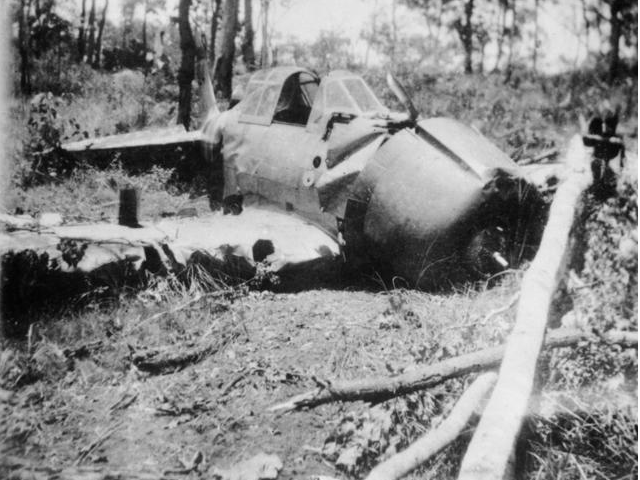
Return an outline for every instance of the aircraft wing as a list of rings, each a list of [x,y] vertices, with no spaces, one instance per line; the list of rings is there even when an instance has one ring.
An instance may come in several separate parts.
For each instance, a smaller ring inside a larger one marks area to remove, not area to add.
[[[34,298],[48,300],[48,295],[73,297],[105,283],[123,285],[132,278],[139,278],[137,273],[147,271],[161,274],[171,273],[200,272],[201,278],[246,280],[266,272],[276,274],[281,288],[290,290],[335,283],[341,262],[340,248],[335,238],[309,222],[286,213],[249,207],[237,216],[209,213],[199,217],[182,218],[174,217],[136,228],[104,223],[83,225],[39,226],[37,220],[4,215],[0,220],[0,227],[5,224],[7,231],[0,230],[0,255],[10,254],[7,261],[12,274],[6,288],[23,296],[24,302],[32,302]]]
[[[203,142],[203,132],[200,130],[188,131],[181,125],[175,126],[153,130],[148,130],[136,132],[99,137],[63,144],[62,149],[70,153],[75,154],[90,151],[115,151],[131,149],[178,146],[182,144],[191,144]]]

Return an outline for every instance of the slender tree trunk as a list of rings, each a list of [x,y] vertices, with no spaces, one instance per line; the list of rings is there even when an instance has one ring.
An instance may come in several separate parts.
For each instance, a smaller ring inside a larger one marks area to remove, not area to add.
[[[609,71],[609,80],[612,81],[618,76],[620,64],[619,47],[622,30],[622,24],[619,15],[622,5],[622,0],[610,0],[609,4],[610,12],[610,32]]]
[[[261,68],[267,68],[269,65],[269,53],[268,22],[269,0],[261,0],[262,26],[262,35],[261,58]]]
[[[85,51],[85,32],[86,10],[86,0],[82,0],[81,9],[80,24],[78,37],[77,52],[78,56],[77,57],[78,62],[82,62],[84,57]]]
[[[464,10],[465,23],[460,25],[458,32],[463,45],[465,56],[465,74],[473,74],[473,65],[472,61],[473,53],[473,29],[472,20],[474,5],[474,0],[466,0]]]
[[[147,26],[148,8],[148,4],[147,0],[145,0],[143,4],[143,12],[142,35],[142,58],[143,70],[145,77],[148,75],[151,65],[147,60],[148,43],[147,42]]]
[[[129,3],[125,1],[122,10],[123,23],[122,32],[122,49],[125,49],[129,46],[131,34],[133,27],[134,6]]]
[[[532,68],[534,73],[537,73],[537,61],[539,38],[539,19],[538,15],[539,11],[539,0],[535,0],[534,7],[534,40],[532,58]]]
[[[588,50],[589,41],[590,33],[590,22],[588,16],[588,9],[586,0],[581,0],[583,18],[585,30],[585,44]],[[537,3],[538,0],[536,0]]]
[[[223,98],[228,99],[231,97],[232,89],[233,64],[235,55],[235,39],[237,31],[238,17],[238,0],[225,0],[223,12],[220,51],[220,55],[217,60],[214,81],[214,91],[219,92]]]
[[[147,25],[148,5],[146,0],[144,1],[143,10],[142,36],[143,54],[146,59],[147,45]]]
[[[92,64],[93,68],[99,68],[100,66],[103,33],[106,21],[106,16],[109,4],[109,0],[105,0],[105,3],[102,12],[101,19],[98,26],[98,31],[95,49],[93,62]]]
[[[88,23],[89,33],[87,49],[87,62],[91,64],[93,57],[95,45],[95,0],[91,0],[91,6]]]
[[[213,0],[213,11],[211,23],[210,44],[209,52],[208,53],[210,66],[215,66],[216,56],[216,38],[218,33],[219,17],[220,16],[221,0]]]
[[[30,34],[28,22],[30,6],[30,0],[27,4],[24,0],[20,0],[19,37],[20,70],[20,86],[22,94],[31,94],[30,63],[30,50],[29,46],[30,38]]]
[[[508,7],[508,3],[501,1],[499,3],[502,15],[501,16],[501,22],[499,28],[499,33],[497,43],[497,51],[496,62],[493,71],[495,72],[499,71],[500,62],[501,62],[503,54],[503,49],[505,32],[506,28],[506,19]]]
[[[192,84],[195,74],[195,65],[196,47],[189,21],[189,11],[192,0],[180,0],[179,7],[179,25],[181,56],[181,64],[178,73],[179,95],[178,117],[177,120],[178,124],[183,124],[188,131],[190,125],[191,107],[191,94]]]
[[[513,58],[514,45],[516,24],[516,0],[511,0],[511,8],[512,16],[510,29],[509,34],[509,51],[507,59],[507,68],[510,72],[512,66]]]
[[[254,46],[254,31],[252,21],[252,0],[244,0],[244,37],[242,47],[243,60],[248,70],[250,71],[254,70],[256,66]]]

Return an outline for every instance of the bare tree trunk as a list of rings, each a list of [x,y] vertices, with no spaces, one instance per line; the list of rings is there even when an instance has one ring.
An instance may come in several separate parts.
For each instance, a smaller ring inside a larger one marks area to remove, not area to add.
[[[461,41],[462,41],[465,55],[465,74],[473,74],[473,68],[472,58],[473,50],[473,31],[472,20],[474,4],[474,0],[466,0],[464,8],[465,23],[460,25],[458,31]]]
[[[496,62],[493,71],[498,72],[503,53],[504,38],[506,27],[506,18],[508,7],[508,1],[500,1],[499,3],[502,13],[501,18],[500,29],[498,38],[497,43],[497,51]]]
[[[209,54],[209,63],[211,66],[215,66],[216,56],[216,38],[218,31],[219,19],[221,3],[221,0],[213,0],[214,5],[211,23],[210,43]]]
[[[243,60],[248,70],[251,71],[256,68],[254,45],[254,31],[252,21],[252,0],[244,0],[244,37],[242,47]]]
[[[143,54],[146,58],[147,46],[147,25],[148,5],[146,0],[145,0],[143,6],[143,13],[142,34],[142,38]]]
[[[214,91],[219,92],[223,98],[229,99],[231,97],[232,89],[233,64],[235,55],[235,39],[237,31],[238,17],[238,0],[225,0],[223,11],[220,55],[217,60],[214,81]]]
[[[82,62],[85,52],[85,32],[86,10],[86,0],[82,0],[81,9],[80,24],[78,37],[77,52],[78,57],[77,58],[78,62]]]
[[[539,19],[538,15],[539,11],[539,0],[535,0],[534,9],[534,41],[532,59],[532,68],[534,73],[538,72],[537,71],[537,59],[539,39]]]
[[[87,49],[87,62],[90,63],[93,57],[95,45],[95,0],[91,0],[91,6],[88,23],[89,33]]]
[[[21,0],[20,5],[19,32],[19,42],[20,66],[20,86],[22,94],[27,94],[31,93],[30,62],[30,50],[29,46],[30,42],[29,15],[29,11],[31,6],[31,2],[25,3],[25,0]]]
[[[129,46],[131,33],[133,28],[134,6],[128,2],[124,2],[122,9],[123,24],[122,29],[122,48],[125,49]]]
[[[510,73],[511,69],[513,60],[513,55],[515,35],[515,31],[517,23],[516,22],[516,0],[511,0],[511,10],[512,14],[511,25],[509,31],[509,51],[507,61],[507,69]]]
[[[105,0],[105,3],[103,8],[100,22],[98,26],[98,32],[95,49],[93,62],[92,64],[93,68],[99,68],[100,66],[103,33],[106,21],[106,15],[108,8],[109,0]]]
[[[590,22],[588,16],[588,9],[587,5],[586,0],[581,0],[583,18],[584,22],[585,32],[585,44],[588,50],[590,32]],[[536,0],[536,4],[537,2],[539,0]]]
[[[181,56],[181,64],[178,72],[179,98],[178,114],[177,123],[184,125],[187,130],[189,129],[191,112],[191,94],[192,84],[195,74],[195,65],[196,47],[189,21],[189,11],[192,0],[180,0],[179,7],[179,25]]]
[[[148,8],[148,4],[147,0],[145,0],[143,4],[143,12],[142,35],[142,56],[143,70],[145,77],[148,75],[150,69],[151,63],[147,61],[147,53],[148,49],[147,38],[147,26]]]
[[[262,24],[262,35],[261,58],[261,68],[267,68],[269,65],[269,52],[268,29],[268,20],[269,0],[261,0]]]
[[[609,80],[612,81],[618,76],[620,64],[619,51],[619,47],[622,30],[622,24],[619,17],[622,7],[622,0],[609,0],[610,16],[610,35],[609,39],[610,43],[609,58]]]

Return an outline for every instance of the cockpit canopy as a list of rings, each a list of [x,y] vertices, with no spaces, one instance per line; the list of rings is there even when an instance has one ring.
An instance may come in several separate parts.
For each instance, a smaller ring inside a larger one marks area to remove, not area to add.
[[[238,106],[241,112],[239,122],[268,125],[273,122],[300,125],[307,125],[309,130],[322,130],[333,113],[349,114],[354,116],[384,114],[388,112],[361,77],[348,71],[340,71],[332,72],[320,81],[314,73],[298,67],[277,67],[273,69],[256,72],[250,80],[245,91],[244,98]]]
[[[351,114],[358,116],[365,114],[388,113],[387,109],[383,106],[360,76],[347,71],[334,71],[322,80],[310,117],[310,122],[317,123],[323,118],[336,112]]]

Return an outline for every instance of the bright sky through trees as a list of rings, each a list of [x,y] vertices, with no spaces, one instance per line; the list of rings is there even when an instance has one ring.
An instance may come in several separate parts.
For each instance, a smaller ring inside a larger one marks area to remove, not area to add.
[[[313,42],[322,31],[337,31],[351,40],[352,51],[358,60],[364,59],[366,47],[365,41],[360,38],[360,32],[370,24],[372,15],[377,12],[381,20],[390,18],[393,0],[271,0],[269,13],[275,42],[291,38],[306,42]],[[587,40],[579,33],[581,29],[578,19],[582,16],[580,0],[569,0],[560,2],[540,2],[540,28],[543,33],[540,39],[539,69],[550,73],[573,67],[584,61],[587,55]],[[418,11],[409,9],[397,2],[396,15],[400,35],[407,35],[425,30],[425,21]],[[111,0],[110,5],[109,19],[116,24],[120,22],[121,0]],[[491,65],[495,56],[495,45],[489,44],[487,48],[487,64]],[[589,50],[599,50],[598,39],[592,35],[588,42]],[[256,2],[253,19],[256,24],[260,16],[260,2]],[[168,12],[174,11],[177,5],[177,0],[167,0]],[[169,14],[156,16],[156,23],[165,23],[168,19]],[[380,57],[370,52],[370,64],[380,63]],[[256,50],[260,49],[260,37],[256,36]],[[79,12],[80,0],[75,0]],[[524,28],[534,28],[531,24]]]

